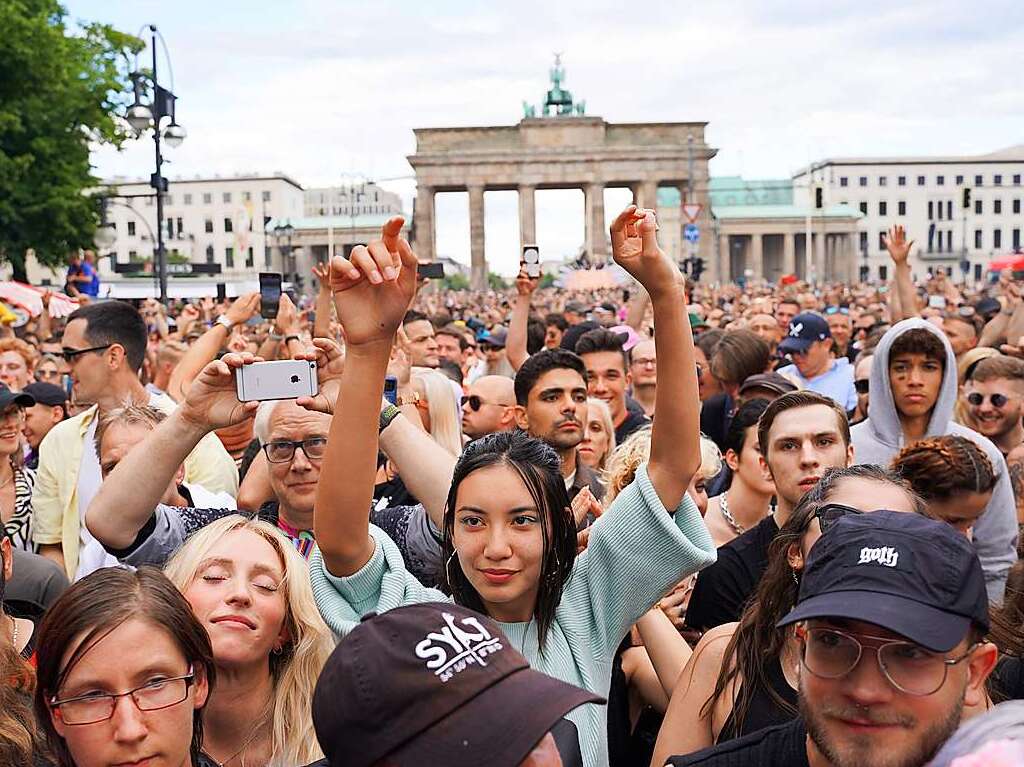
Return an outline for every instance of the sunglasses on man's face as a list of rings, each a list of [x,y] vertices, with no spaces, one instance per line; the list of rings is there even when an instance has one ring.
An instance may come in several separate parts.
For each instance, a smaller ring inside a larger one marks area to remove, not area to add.
[[[854,385],[856,392],[860,395],[867,394],[869,391],[869,387],[870,379],[859,379],[854,381]]]
[[[501,403],[492,403],[483,401],[481,397],[477,395],[471,395],[465,399],[464,402],[473,412],[478,412],[483,406],[492,406],[507,407]]]
[[[999,393],[994,393],[990,395],[985,395],[979,392],[972,392],[967,395],[966,399],[971,406],[976,407],[983,405],[987,396],[994,408],[1001,409],[1009,402],[1009,396]]]

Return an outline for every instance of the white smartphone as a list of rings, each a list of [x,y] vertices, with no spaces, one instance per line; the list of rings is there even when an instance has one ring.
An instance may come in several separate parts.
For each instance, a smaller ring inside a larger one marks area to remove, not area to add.
[[[317,366],[315,361],[295,360],[250,363],[236,370],[236,387],[238,400],[242,402],[292,399],[309,396],[314,396],[318,393]]]

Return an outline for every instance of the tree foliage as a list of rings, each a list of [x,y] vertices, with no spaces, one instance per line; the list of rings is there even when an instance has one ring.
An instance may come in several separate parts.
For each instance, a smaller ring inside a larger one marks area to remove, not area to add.
[[[132,55],[143,47],[142,41],[105,24],[81,22],[69,30],[66,10],[55,0],[0,0],[0,225],[0,258],[11,262],[16,279],[25,279],[24,253],[32,247],[41,263],[52,265],[63,263],[70,250],[90,246],[99,218],[99,201],[87,193],[99,181],[91,174],[90,147],[94,142],[118,145],[130,136],[130,128],[117,117],[129,101],[128,73]]]

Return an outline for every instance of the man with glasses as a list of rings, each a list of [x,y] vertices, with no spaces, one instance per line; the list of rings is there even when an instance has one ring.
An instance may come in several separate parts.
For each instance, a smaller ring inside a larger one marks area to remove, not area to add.
[[[984,572],[967,539],[948,524],[914,514],[880,511],[838,517],[811,549],[800,585],[798,604],[779,624],[794,627],[800,648],[798,701],[800,718],[688,756],[671,758],[668,764],[719,767],[727,765],[785,765],[793,767],[921,767],[925,765],[959,726],[965,708],[986,705],[985,682],[997,662],[998,648],[984,640],[989,624]]]
[[[92,404],[87,410],[53,427],[39,445],[39,466],[33,494],[34,527],[33,538],[41,553],[64,567],[69,578],[75,581],[96,569],[116,563],[90,535],[81,519],[103,481],[94,439],[98,418],[128,402],[153,406],[170,413],[176,405],[169,397],[148,393],[139,379],[147,344],[147,328],[137,309],[121,301],[106,301],[85,306],[70,314],[62,339],[64,360],[68,363],[76,402]],[[215,434],[208,434],[184,460],[187,481],[217,492],[237,493],[238,479],[235,464]]]
[[[1004,355],[999,355],[980,360],[975,366],[970,376],[964,383],[962,396],[972,423],[979,432],[991,440],[1005,457],[1024,442],[1024,367],[1024,361]]]
[[[654,340],[639,340],[630,351],[630,363],[629,367],[632,383],[631,391],[632,397],[641,407],[646,417],[653,418],[657,383],[657,358]]]
[[[462,400],[462,431],[471,441],[493,433],[515,429],[515,397],[513,380],[503,376],[485,376],[478,379],[467,388],[466,394]]]
[[[849,421],[853,423],[859,423],[868,417],[868,405],[871,394],[871,366],[875,358],[875,354],[863,354],[853,367],[853,388],[857,390],[857,409],[853,411],[853,418]]]

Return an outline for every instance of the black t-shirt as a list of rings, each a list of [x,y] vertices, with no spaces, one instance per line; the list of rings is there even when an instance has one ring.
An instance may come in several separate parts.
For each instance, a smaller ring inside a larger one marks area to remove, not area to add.
[[[993,697],[999,702],[1006,700],[1019,700],[1024,699],[1024,659],[1013,656],[1007,656],[1000,659],[992,675],[991,682],[993,689]]]
[[[734,407],[733,399],[727,394],[723,393],[712,396],[702,403],[700,415],[700,426],[701,432],[710,438],[724,452],[724,446]]]
[[[800,718],[788,723],[764,729],[739,739],[729,741],[689,755],[671,757],[666,764],[679,767],[810,767],[806,749],[806,730]]]
[[[773,516],[769,515],[756,526],[719,548],[717,561],[700,572],[686,613],[686,622],[689,627],[704,632],[714,627],[739,620],[747,602],[757,587],[767,567],[768,547],[779,531]]]
[[[615,430],[616,445],[620,445],[632,434],[641,428],[650,424],[650,420],[645,414],[641,406],[631,398],[627,397],[626,404],[627,415],[625,419]]]

